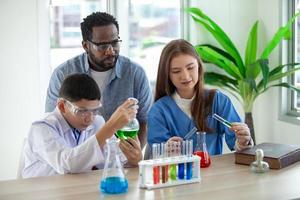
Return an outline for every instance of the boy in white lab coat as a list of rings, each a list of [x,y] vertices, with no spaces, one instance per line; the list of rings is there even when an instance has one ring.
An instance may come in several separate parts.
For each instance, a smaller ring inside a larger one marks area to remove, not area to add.
[[[97,83],[89,76],[85,74],[74,74],[67,77],[63,82],[60,90],[56,108],[53,112],[47,113],[46,117],[32,124],[28,137],[24,147],[24,158],[25,166],[22,172],[22,178],[42,176],[48,176],[57,174],[76,173],[89,171],[96,167],[101,168],[104,163],[104,153],[103,148],[105,144],[105,140],[113,136],[116,131],[125,125],[136,116],[138,106],[132,106],[138,104],[135,100],[129,99],[119,106],[107,122],[105,123],[103,117],[99,116],[101,108],[100,97],[100,92]],[[142,159],[142,153],[138,139],[127,138],[128,140],[121,140],[120,144],[120,148],[125,156],[123,160],[130,165],[137,166],[138,162]]]

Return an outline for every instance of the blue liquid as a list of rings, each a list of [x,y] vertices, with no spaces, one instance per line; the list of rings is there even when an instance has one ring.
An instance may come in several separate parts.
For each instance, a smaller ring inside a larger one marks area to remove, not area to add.
[[[100,186],[101,192],[111,194],[117,194],[127,192],[128,188],[128,183],[126,179],[125,178],[117,177],[109,177],[101,181],[101,185]]]
[[[190,180],[192,178],[193,170],[192,172],[193,168],[192,167],[193,163],[191,161],[190,163],[186,163],[186,180]]]
[[[178,163],[178,178],[180,179],[184,179],[184,163],[180,163],[179,165]]]

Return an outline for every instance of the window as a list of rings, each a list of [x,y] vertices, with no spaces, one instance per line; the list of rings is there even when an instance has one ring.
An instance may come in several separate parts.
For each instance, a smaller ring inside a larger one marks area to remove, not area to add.
[[[291,90],[287,90],[283,89],[282,100],[282,110],[284,115],[287,115],[287,117],[281,117],[284,119],[288,119],[288,121],[292,121],[300,125],[300,93]],[[289,40],[287,46],[283,45],[283,59],[284,60],[288,59],[286,63],[290,63],[295,62],[300,63],[300,18],[298,17],[295,21],[292,31],[293,31],[292,38],[293,39]],[[287,16],[289,20],[294,14],[300,10],[300,0],[293,0],[288,2],[288,11]],[[296,71],[292,76],[288,78],[288,81],[296,87],[300,89],[300,71]],[[284,53],[287,52],[287,57]]]
[[[50,4],[50,33],[51,55],[51,69],[52,71],[60,64],[84,51],[81,45],[81,41],[82,41],[80,25],[82,19],[93,12],[106,10],[106,1],[104,0],[65,0],[52,0]]]
[[[300,63],[300,22],[299,18],[296,20],[294,32],[294,39],[293,41],[294,45],[293,51],[294,57],[293,61],[299,63]],[[291,104],[292,109],[298,112],[300,112],[300,93],[296,93],[294,90],[292,93]],[[298,88],[300,88],[300,72],[298,71],[297,70],[295,74],[292,78],[292,83]],[[300,10],[300,0],[295,0],[293,8],[293,14],[294,14]]]
[[[120,36],[123,41],[121,47],[121,54],[127,56],[134,61],[140,64],[144,69],[152,87],[155,85],[156,76],[159,59],[161,51],[165,44],[174,39],[183,38],[183,8],[187,3],[183,0],[147,0],[143,1],[139,0],[125,0],[119,1],[115,0],[110,1],[104,0],[52,0],[50,9],[51,43],[51,66],[52,70],[60,64],[74,56],[78,55],[84,51],[81,45],[82,38],[81,37],[80,23],[84,17],[96,11],[106,11],[113,14],[118,20],[120,27]]]
[[[123,41],[121,48],[121,54],[125,55],[142,66],[144,69],[152,87],[153,88],[155,84],[157,76],[157,68],[161,52],[164,46],[173,39],[183,38],[183,28],[185,16],[183,10],[185,0],[163,0],[159,1],[155,0],[147,0],[143,1],[139,0],[124,0],[122,1],[117,1],[116,9],[113,11],[119,22],[120,26],[120,36]]]

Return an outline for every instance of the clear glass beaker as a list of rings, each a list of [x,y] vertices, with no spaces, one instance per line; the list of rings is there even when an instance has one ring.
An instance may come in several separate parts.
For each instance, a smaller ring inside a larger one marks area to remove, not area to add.
[[[123,171],[123,167],[120,160],[120,155],[119,142],[120,140],[114,137],[111,138],[106,140],[106,146],[105,144],[106,152],[106,159],[101,181],[100,186],[101,191],[105,193],[112,194],[117,194],[127,192],[128,188],[128,183],[127,179],[126,179]]]

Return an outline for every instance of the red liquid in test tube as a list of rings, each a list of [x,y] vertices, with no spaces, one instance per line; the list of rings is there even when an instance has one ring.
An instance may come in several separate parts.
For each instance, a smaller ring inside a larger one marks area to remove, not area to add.
[[[160,166],[154,166],[153,169],[153,184],[159,184],[160,180]],[[157,159],[159,158],[160,150],[160,144],[158,144],[154,143],[152,146],[152,154],[153,160]]]

